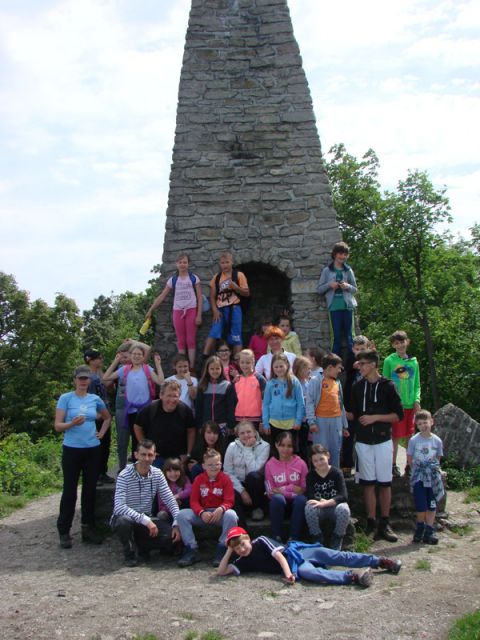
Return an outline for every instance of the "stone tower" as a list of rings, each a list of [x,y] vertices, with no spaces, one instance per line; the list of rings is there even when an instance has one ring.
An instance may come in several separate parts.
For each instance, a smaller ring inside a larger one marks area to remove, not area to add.
[[[181,75],[160,285],[175,271],[175,258],[180,250],[191,255],[193,269],[200,277],[208,296],[208,282],[217,269],[219,252],[226,249],[233,251],[236,266],[246,274],[253,295],[244,323],[244,336],[249,335],[258,321],[266,316],[274,319],[284,309],[289,309],[302,344],[329,345],[329,330],[324,301],[315,291],[320,272],[327,261],[332,244],[341,239],[322,158],[309,89],[293,30],[286,0],[192,0]],[[175,337],[170,320],[170,304],[164,304],[157,318],[157,344],[163,352],[174,348]],[[198,341],[200,349],[211,322],[211,315],[208,311]]]

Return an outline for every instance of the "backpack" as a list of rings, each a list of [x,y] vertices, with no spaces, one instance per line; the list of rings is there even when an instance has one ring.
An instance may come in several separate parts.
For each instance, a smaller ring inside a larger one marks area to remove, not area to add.
[[[208,300],[206,296],[202,293],[202,311],[205,312],[210,309],[210,305]],[[187,271],[196,297],[197,299],[197,292],[195,287],[196,283],[195,276],[191,271]],[[175,272],[177,273],[172,277],[172,291],[174,297],[175,295],[175,290],[177,281],[179,276],[179,272]]]
[[[244,315],[249,308],[250,304],[250,296],[245,296],[237,295],[240,300],[240,306]],[[220,284],[221,272],[219,272],[215,278],[216,298],[218,297]],[[238,274],[239,273],[237,269],[232,269],[232,280],[235,284],[239,285]]]
[[[153,381],[149,367],[144,363],[142,367],[147,380],[149,389],[150,397],[153,401],[157,397],[155,385],[154,381]],[[128,364],[124,366],[124,380],[125,394],[125,398],[127,398],[127,377],[129,373],[132,369],[132,365]]]

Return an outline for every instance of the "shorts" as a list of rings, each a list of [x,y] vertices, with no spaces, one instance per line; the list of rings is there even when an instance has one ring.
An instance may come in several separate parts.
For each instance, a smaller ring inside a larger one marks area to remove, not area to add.
[[[392,439],[398,439],[412,436],[415,432],[415,414],[414,409],[403,409],[404,415],[403,419],[401,421],[392,423]]]
[[[226,341],[230,345],[242,345],[242,310],[239,304],[228,306],[219,309],[220,315],[220,319],[213,323],[209,335],[210,338],[221,339],[225,331],[227,331]]]
[[[415,506],[416,513],[423,513],[427,511],[436,511],[437,507],[437,504],[431,487],[425,487],[421,481],[415,483],[413,490],[413,494]]]
[[[355,447],[357,455],[357,472],[360,484],[367,485],[377,484],[381,486],[390,486],[392,482],[392,473],[393,443],[391,439],[387,441],[379,444],[368,444],[356,442]]]

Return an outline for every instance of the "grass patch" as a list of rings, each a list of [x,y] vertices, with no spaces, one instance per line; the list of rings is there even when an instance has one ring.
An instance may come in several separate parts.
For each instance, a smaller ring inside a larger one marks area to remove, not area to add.
[[[415,564],[414,568],[417,570],[428,571],[432,570],[431,569],[431,564],[430,560],[426,559],[419,559]]]
[[[200,636],[200,640],[225,640],[225,636],[224,636],[219,632],[215,630],[209,630],[205,632]]]
[[[182,612],[178,615],[184,619],[189,621],[193,621],[195,619],[194,615],[190,612]]]
[[[8,515],[17,509],[23,507],[28,503],[28,499],[23,496],[12,496],[4,493],[0,493],[0,518],[4,517]]]
[[[480,502],[480,486],[477,486],[467,489],[465,499],[465,503]]]
[[[448,635],[448,640],[480,640],[480,610],[477,610],[458,619],[451,628]]]
[[[372,541],[371,537],[367,536],[363,531],[356,530],[354,538],[354,551],[358,553],[369,553],[371,547]]]
[[[265,597],[269,597],[274,598],[279,597],[279,595],[278,591],[272,590],[265,590],[267,591],[263,591],[262,594]]]
[[[184,640],[195,640],[199,637],[198,636],[197,632],[193,631],[188,631],[184,637]]]
[[[453,533],[461,537],[463,537],[470,534],[474,532],[474,528],[472,525],[466,524],[468,525],[453,525],[450,529]]]
[[[150,633],[146,633],[148,634],[138,634],[134,636],[133,640],[158,640],[158,637],[154,634]]]

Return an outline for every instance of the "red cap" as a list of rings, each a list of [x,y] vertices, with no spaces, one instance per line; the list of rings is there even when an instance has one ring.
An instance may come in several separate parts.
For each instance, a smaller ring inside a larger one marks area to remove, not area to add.
[[[225,543],[227,547],[229,541],[234,538],[238,537],[241,535],[248,535],[245,529],[241,527],[238,526],[230,528],[227,534]]]

